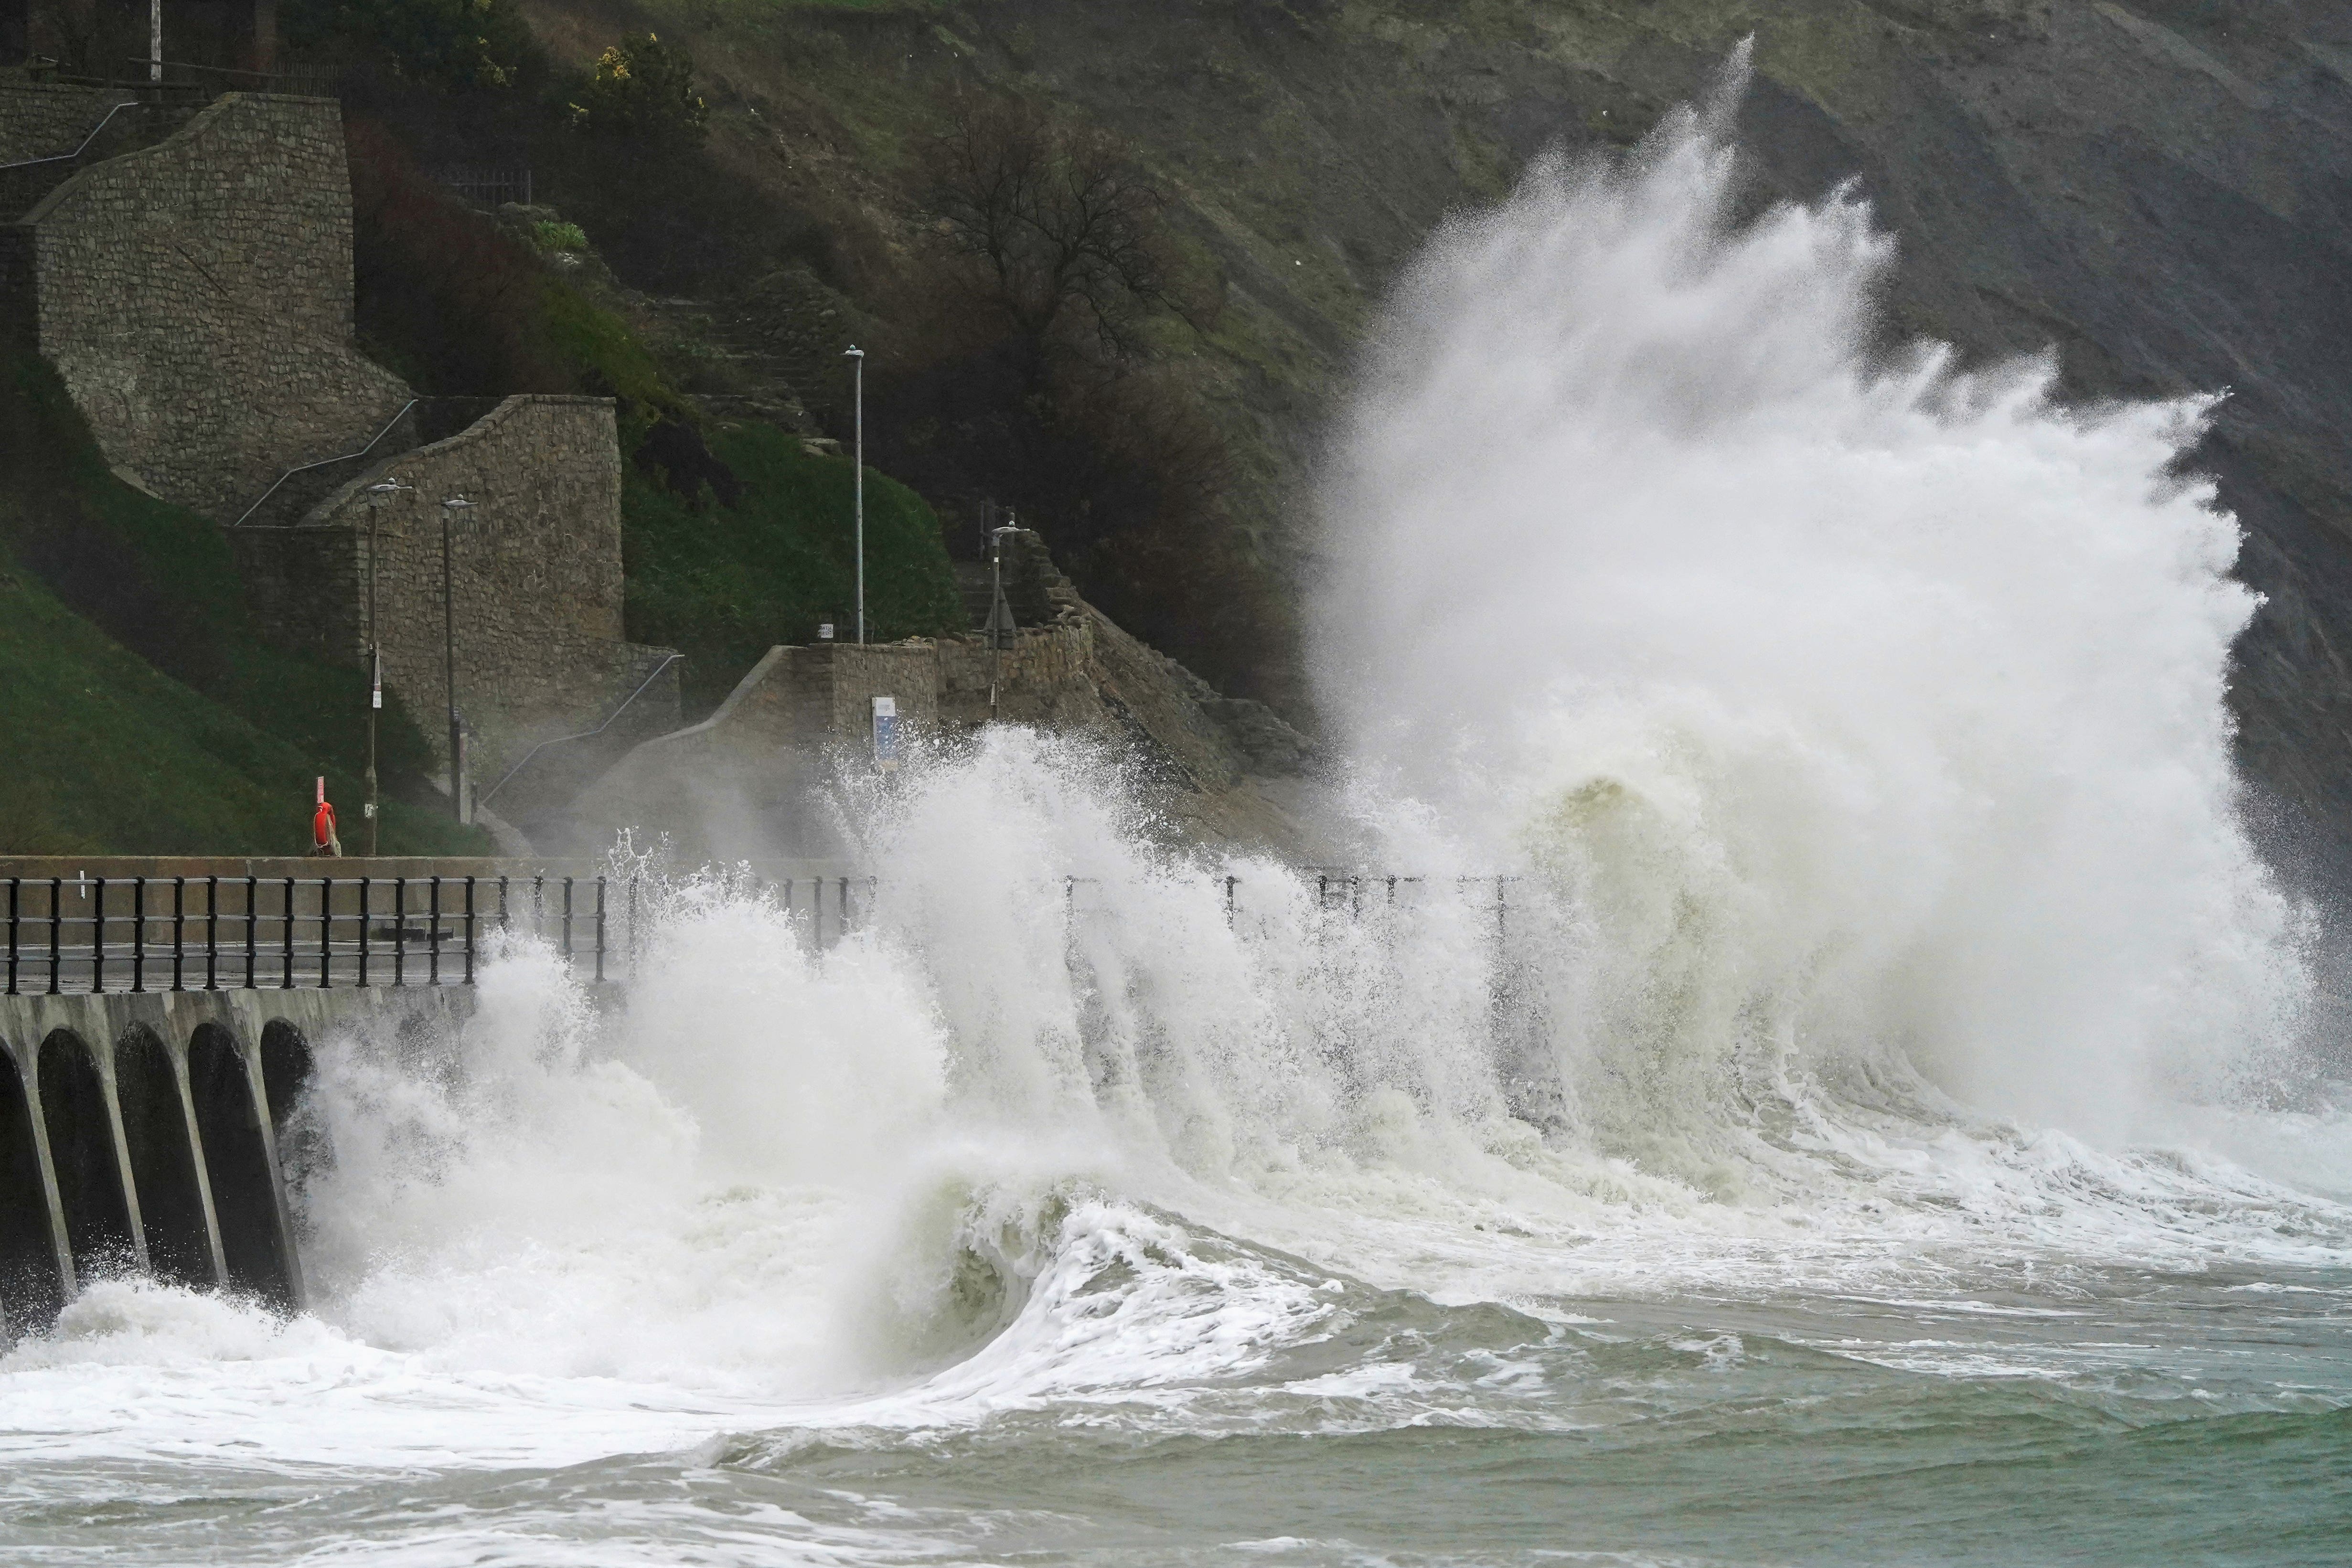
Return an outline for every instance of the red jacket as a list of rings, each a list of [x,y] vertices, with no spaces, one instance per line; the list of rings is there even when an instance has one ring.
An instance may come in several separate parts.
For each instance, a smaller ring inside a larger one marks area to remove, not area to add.
[[[313,824],[314,848],[325,848],[334,841],[336,823],[335,810],[330,802],[320,801],[314,814]]]

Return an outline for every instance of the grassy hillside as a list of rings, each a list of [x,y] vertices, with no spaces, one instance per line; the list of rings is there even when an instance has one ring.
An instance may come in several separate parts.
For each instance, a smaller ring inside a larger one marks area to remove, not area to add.
[[[0,771],[0,852],[267,854],[306,850],[313,778],[325,774],[351,851],[363,847],[366,677],[362,670],[273,648],[252,623],[226,541],[208,520],[137,492],[110,474],[52,371],[37,361],[15,356],[0,365],[0,734],[7,737],[8,766]],[[385,804],[379,845],[385,853],[484,852],[488,835],[451,822],[423,777],[429,753],[394,692],[379,724],[379,774]]]
[[[8,765],[0,770],[0,852],[121,854],[288,854],[306,852],[313,776],[325,771],[350,852],[364,844],[360,774],[344,747],[322,747],[320,732],[333,727],[299,682],[279,684],[248,664],[247,695],[274,691],[308,721],[268,733],[228,706],[164,675],[68,609],[30,573],[12,566],[0,574],[0,732],[8,737]],[[483,838],[414,804],[389,804],[382,837],[385,853],[483,852]]]

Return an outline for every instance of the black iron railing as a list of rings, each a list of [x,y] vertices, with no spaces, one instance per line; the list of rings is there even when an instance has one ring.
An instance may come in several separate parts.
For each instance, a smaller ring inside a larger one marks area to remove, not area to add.
[[[5,914],[5,995],[469,985],[493,934],[526,933],[551,946],[585,979],[613,979],[634,961],[651,895],[636,878],[516,876],[199,876],[0,878],[0,914]],[[851,928],[865,904],[865,878],[797,878],[761,884],[819,945],[835,942]]]
[[[484,875],[318,877],[190,874],[186,876],[0,878],[0,917],[5,917],[5,995],[68,994],[471,985],[492,938],[522,932],[553,948],[578,975],[601,983],[634,972],[645,931],[672,887],[664,878]],[[1442,883],[1491,909],[1496,938],[1506,936],[1510,876],[1435,878],[1308,871],[1318,909],[1353,916],[1410,900]],[[878,885],[872,877],[836,876],[746,881],[743,891],[766,894],[796,922],[801,939],[821,948],[837,943],[869,915]],[[1065,902],[1073,915],[1092,912],[1097,878],[1065,876]],[[1240,876],[1220,877],[1227,920],[1237,915]]]

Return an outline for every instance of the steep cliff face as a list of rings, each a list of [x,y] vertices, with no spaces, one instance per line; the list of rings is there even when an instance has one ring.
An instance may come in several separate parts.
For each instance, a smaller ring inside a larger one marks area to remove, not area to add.
[[[2268,601],[2243,643],[2232,695],[2252,772],[2334,833],[2352,812],[2352,7],[2326,0],[1683,0],[1625,7],[1585,0],[1228,0],[1144,6],[1090,0],[1002,0],[859,8],[653,1],[632,14],[690,46],[711,90],[718,148],[746,178],[824,210],[850,203],[902,241],[915,219],[902,186],[906,135],[945,86],[979,79],[1047,96],[1127,137],[1179,195],[1183,228],[1223,269],[1229,308],[1201,357],[1246,455],[1243,481],[1262,537],[1304,577],[1315,550],[1307,489],[1317,442],[1383,287],[1445,212],[1496,197],[1539,151],[1630,145],[1669,107],[1701,93],[1741,37],[1754,35],[1757,75],[1739,114],[1759,198],[1810,197],[1854,178],[1901,241],[1902,266],[1885,306],[1889,336],[1934,335],[1977,359],[2055,350],[2073,393],[2086,399],[2227,389],[2231,394],[2198,465],[2217,475],[2248,536],[2239,570]],[[578,54],[623,14],[567,0],[529,0],[558,52]]]

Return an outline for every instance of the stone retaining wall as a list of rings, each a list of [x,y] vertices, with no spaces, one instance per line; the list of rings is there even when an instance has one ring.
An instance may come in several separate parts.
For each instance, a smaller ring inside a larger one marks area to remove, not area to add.
[[[40,352],[55,365],[110,463],[162,497],[225,519],[235,517],[288,467],[363,444],[412,395],[399,378],[363,358],[352,344],[352,206],[339,107],[333,101],[233,93],[201,111],[166,141],[87,167],[42,201],[16,225],[32,237],[0,310],[31,317]]]
[[[136,91],[120,89],[16,79],[0,83],[0,165],[71,152],[100,122],[112,105],[136,99]]]
[[[971,733],[989,722],[992,668],[997,721],[1096,739],[1160,796],[1172,816],[1209,837],[1272,839],[1285,828],[1249,800],[1248,775],[1297,770],[1306,743],[1258,704],[1231,704],[1176,663],[1150,649],[1085,602],[1052,564],[1036,535],[1024,531],[1008,539],[1005,590],[1018,614],[1050,617],[1023,628],[995,654],[978,635],[863,646],[831,643],[772,649],[706,722],[641,744],[578,800],[572,830],[580,846],[604,841],[624,826],[669,832],[686,854],[835,853],[824,798],[844,766],[865,766],[874,696],[893,696],[910,748]],[[1236,735],[1224,709],[1244,709],[1281,743],[1271,749]]]
[[[231,530],[250,601],[278,640],[343,660],[362,661],[371,642],[368,583],[372,562],[386,683],[399,690],[438,755],[446,751],[442,501],[461,495],[477,504],[455,515],[448,537],[458,705],[477,737],[471,770],[485,789],[537,742],[594,727],[646,678],[667,652],[625,642],[620,509],[621,471],[611,399],[519,394],[454,436],[378,463],[338,489],[293,528]],[[677,723],[675,665],[665,686],[638,698],[643,722]],[[379,501],[367,486],[391,477],[412,489]]]

